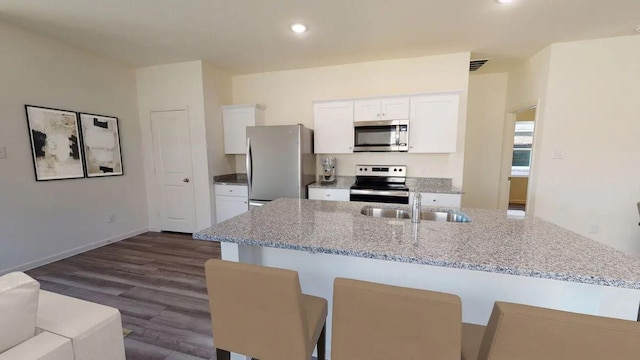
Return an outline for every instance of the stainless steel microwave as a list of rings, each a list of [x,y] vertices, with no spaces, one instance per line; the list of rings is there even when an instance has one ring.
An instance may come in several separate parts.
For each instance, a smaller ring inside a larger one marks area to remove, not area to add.
[[[354,122],[354,152],[405,152],[409,150],[408,139],[409,120],[391,120],[389,121],[366,121]]]

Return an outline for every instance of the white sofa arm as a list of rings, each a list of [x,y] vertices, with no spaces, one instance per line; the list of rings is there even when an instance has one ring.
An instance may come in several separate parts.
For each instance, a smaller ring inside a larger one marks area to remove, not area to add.
[[[0,354],[12,348],[33,337],[36,333],[36,323],[38,300],[40,285],[35,280],[23,273],[16,272],[0,276]]]
[[[74,360],[74,357],[71,342],[69,339],[47,332],[43,332],[20,344],[0,354],[0,360]]]
[[[71,340],[75,360],[125,360],[124,345],[120,313],[117,309],[53,293],[45,291],[40,291],[37,320],[35,327],[65,337]]]

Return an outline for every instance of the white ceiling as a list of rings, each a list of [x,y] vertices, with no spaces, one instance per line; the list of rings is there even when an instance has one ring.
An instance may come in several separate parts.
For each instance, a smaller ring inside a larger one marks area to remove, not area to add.
[[[511,5],[499,5],[493,0],[0,0],[0,20],[22,27],[135,66],[144,66],[200,59],[205,59],[233,74],[311,67],[364,61],[471,51],[473,59],[487,57],[493,59],[481,71],[504,71],[514,64],[522,61],[549,44],[556,42],[635,34],[633,28],[640,23],[640,0],[515,0]],[[309,32],[299,37],[289,31],[289,24],[299,21],[308,25]]]

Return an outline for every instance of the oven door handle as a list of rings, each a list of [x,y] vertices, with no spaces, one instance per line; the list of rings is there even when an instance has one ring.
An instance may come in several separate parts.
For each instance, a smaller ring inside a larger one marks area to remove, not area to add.
[[[360,195],[371,195],[388,196],[405,197],[409,198],[409,192],[405,191],[393,191],[375,190],[351,189],[349,194]]]

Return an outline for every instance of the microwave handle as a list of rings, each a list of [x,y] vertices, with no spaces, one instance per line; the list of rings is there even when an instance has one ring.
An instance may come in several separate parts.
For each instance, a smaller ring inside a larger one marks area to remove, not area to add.
[[[401,127],[402,126],[398,125],[396,127],[396,142],[395,140],[396,146],[398,146],[400,145],[400,137]]]
[[[398,146],[407,146],[408,144],[408,131],[403,131],[405,132],[399,131],[398,132],[397,136],[398,140]]]

